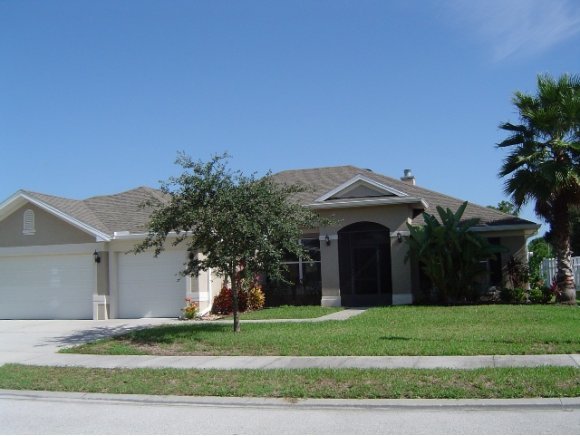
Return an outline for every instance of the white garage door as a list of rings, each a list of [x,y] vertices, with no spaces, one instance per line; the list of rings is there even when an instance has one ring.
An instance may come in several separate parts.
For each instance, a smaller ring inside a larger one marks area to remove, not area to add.
[[[119,254],[118,261],[119,317],[124,318],[159,317],[178,317],[181,313],[180,309],[185,306],[186,286],[185,279],[176,274],[182,269],[186,256],[184,251],[165,251],[156,258],[151,254],[147,253],[138,255],[128,254]]]
[[[92,297],[94,285],[95,265],[91,255],[46,255],[44,256],[28,256],[0,257],[0,319],[92,319]]]

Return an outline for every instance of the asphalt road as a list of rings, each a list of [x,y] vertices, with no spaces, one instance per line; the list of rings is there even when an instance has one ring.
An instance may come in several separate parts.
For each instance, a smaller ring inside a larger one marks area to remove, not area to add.
[[[0,391],[0,433],[5,434],[443,434],[578,434],[580,430],[580,400],[453,401],[341,401],[307,400],[292,402],[283,400],[157,397],[122,395],[44,393],[25,391]]]

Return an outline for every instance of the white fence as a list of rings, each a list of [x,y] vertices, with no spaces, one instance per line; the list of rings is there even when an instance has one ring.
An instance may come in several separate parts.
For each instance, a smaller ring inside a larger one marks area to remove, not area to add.
[[[556,259],[552,258],[542,260],[541,269],[541,274],[544,279],[546,284],[551,284],[556,274],[557,268],[556,263]],[[574,273],[576,288],[578,290],[580,290],[580,257],[572,257],[572,268]]]

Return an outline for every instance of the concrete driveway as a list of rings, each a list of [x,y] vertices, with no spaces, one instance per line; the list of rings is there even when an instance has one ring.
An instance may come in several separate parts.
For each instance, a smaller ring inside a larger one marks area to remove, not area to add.
[[[51,354],[57,352],[60,348],[84,343],[90,341],[126,332],[137,328],[179,322],[175,319],[148,318],[140,319],[119,319],[103,321],[83,320],[0,320],[0,365],[9,361],[13,361],[16,354],[23,356],[30,356],[40,354]]]

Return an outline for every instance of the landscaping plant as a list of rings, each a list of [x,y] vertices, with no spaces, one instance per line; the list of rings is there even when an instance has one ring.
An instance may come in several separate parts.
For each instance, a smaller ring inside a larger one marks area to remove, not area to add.
[[[303,229],[314,228],[325,222],[315,212],[292,201],[292,196],[307,189],[302,185],[277,185],[268,174],[264,177],[246,176],[239,172],[234,172],[226,168],[227,155],[215,156],[208,162],[194,161],[187,155],[181,154],[176,161],[184,170],[180,176],[171,178],[160,187],[164,195],[157,204],[147,203],[153,208],[148,227],[148,236],[132,250],[137,253],[153,248],[156,256],[161,254],[166,244],[186,246],[189,258],[180,274],[187,276],[196,276],[211,268],[214,273],[229,279],[232,294],[233,328],[235,333],[240,330],[239,315],[239,281],[235,278],[250,279],[259,273],[274,278],[282,278],[282,262],[285,252],[298,257],[309,257],[299,241]]]
[[[432,284],[439,292],[441,302],[445,304],[472,301],[476,298],[474,285],[478,277],[486,271],[481,262],[488,259],[501,248],[493,245],[469,229],[479,223],[479,219],[462,219],[464,213],[468,203],[464,202],[455,213],[450,210],[437,207],[440,221],[434,216],[427,213],[423,214],[425,225],[419,226],[407,224],[411,235],[407,240],[410,248],[406,260],[412,259],[417,261]]]
[[[576,304],[576,292],[571,257],[572,216],[580,204],[580,76],[564,74],[557,80],[548,75],[539,75],[537,79],[537,95],[516,92],[512,100],[519,113],[520,123],[515,125],[507,121],[499,126],[510,135],[505,140],[498,144],[499,148],[510,147],[510,152],[504,160],[498,176],[505,177],[505,192],[510,195],[517,209],[531,200],[534,200],[536,214],[546,220],[550,226],[550,242],[557,258],[557,270],[556,279],[561,301],[570,304]]]
[[[198,312],[198,306],[196,302],[190,297],[185,297],[186,305],[182,310],[183,314],[184,319],[193,319],[197,316]]]

